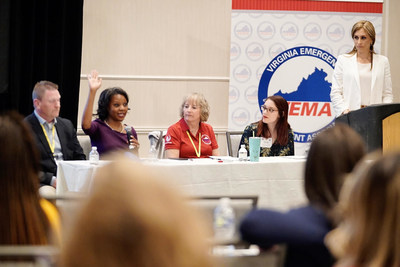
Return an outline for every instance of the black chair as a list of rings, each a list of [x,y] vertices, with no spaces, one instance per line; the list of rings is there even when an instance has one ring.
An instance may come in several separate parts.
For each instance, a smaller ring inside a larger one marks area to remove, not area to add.
[[[243,131],[227,131],[226,133],[227,145],[228,151],[228,155],[232,157],[238,157],[238,152],[241,138],[243,134]]]

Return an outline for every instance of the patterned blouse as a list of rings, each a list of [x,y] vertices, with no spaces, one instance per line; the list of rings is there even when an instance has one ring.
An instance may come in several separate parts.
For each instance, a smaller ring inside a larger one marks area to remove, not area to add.
[[[260,157],[277,156],[289,156],[294,155],[294,135],[292,129],[289,129],[289,133],[288,144],[284,146],[282,146],[275,142],[270,148],[265,147],[261,147],[260,150]],[[251,124],[246,127],[242,136],[239,148],[240,148],[242,144],[244,144],[249,156],[249,137],[257,136],[257,128],[258,122],[256,122]]]

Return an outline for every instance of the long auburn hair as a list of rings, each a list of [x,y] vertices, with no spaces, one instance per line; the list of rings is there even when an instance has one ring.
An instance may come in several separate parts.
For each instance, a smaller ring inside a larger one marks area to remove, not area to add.
[[[288,122],[288,104],[286,100],[281,96],[276,95],[272,95],[264,99],[264,103],[269,99],[274,102],[278,110],[279,114],[279,119],[276,125],[277,131],[277,137],[276,142],[283,146],[288,144],[289,139],[288,132],[289,134],[290,125]],[[271,133],[266,123],[263,123],[262,119],[258,122],[257,131],[257,136],[268,138],[271,137]]]
[[[23,120],[22,116],[15,112],[11,112],[4,115],[0,116],[0,216],[0,244],[5,245],[40,245],[48,243],[48,236],[49,222],[43,210],[40,205],[40,199],[38,191],[39,183],[39,156],[29,127]]]

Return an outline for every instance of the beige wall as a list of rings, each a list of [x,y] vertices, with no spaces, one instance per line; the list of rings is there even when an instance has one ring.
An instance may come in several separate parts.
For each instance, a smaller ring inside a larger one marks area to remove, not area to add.
[[[149,147],[147,133],[153,130],[166,129],[172,124],[179,120],[178,110],[184,95],[196,91],[204,94],[211,107],[210,123],[216,132],[221,153],[226,154],[225,132],[227,128],[229,81],[231,0],[147,0],[143,1],[121,0],[112,1],[102,0],[86,0],[84,8],[84,20],[82,74],[86,74],[93,68],[97,69],[103,77],[103,88],[119,86],[126,90],[131,98],[130,103],[131,110],[126,119],[126,123],[135,127],[139,134],[139,140],[141,144],[140,155],[146,157]],[[81,117],[88,92],[86,78],[81,78],[78,125],[80,125]]]
[[[400,0],[384,0],[383,33],[383,37],[382,44],[383,52],[389,59],[391,67],[391,72],[393,88],[394,98],[394,102],[400,102],[400,75],[399,77],[400,69],[400,31],[399,27],[400,23],[400,18],[399,14],[400,10]]]
[[[80,125],[81,117],[88,92],[85,76],[93,68],[97,69],[103,77],[103,88],[119,86],[125,89],[131,98],[130,105],[132,109],[126,119],[126,123],[134,126],[138,132],[141,145],[140,155],[146,158],[149,147],[147,133],[153,130],[165,129],[179,119],[178,112],[183,96],[197,90],[205,95],[211,107],[209,122],[216,132],[221,154],[226,155],[226,145],[225,132],[228,125],[228,114],[230,47],[231,0],[85,0],[83,41],[82,76],[79,101],[78,125]],[[400,78],[397,74],[400,70],[400,54],[399,50],[400,34],[398,27],[400,23],[400,0],[384,0],[384,30],[382,44],[382,52],[390,59],[395,101],[400,103]]]

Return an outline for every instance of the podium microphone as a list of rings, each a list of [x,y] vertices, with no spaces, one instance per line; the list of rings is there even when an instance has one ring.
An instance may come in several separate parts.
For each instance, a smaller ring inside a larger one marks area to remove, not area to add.
[[[128,143],[129,145],[129,149],[131,149],[129,150],[134,149],[134,145],[131,144],[131,138],[132,134],[131,127],[127,126],[125,128],[127,136]]]

